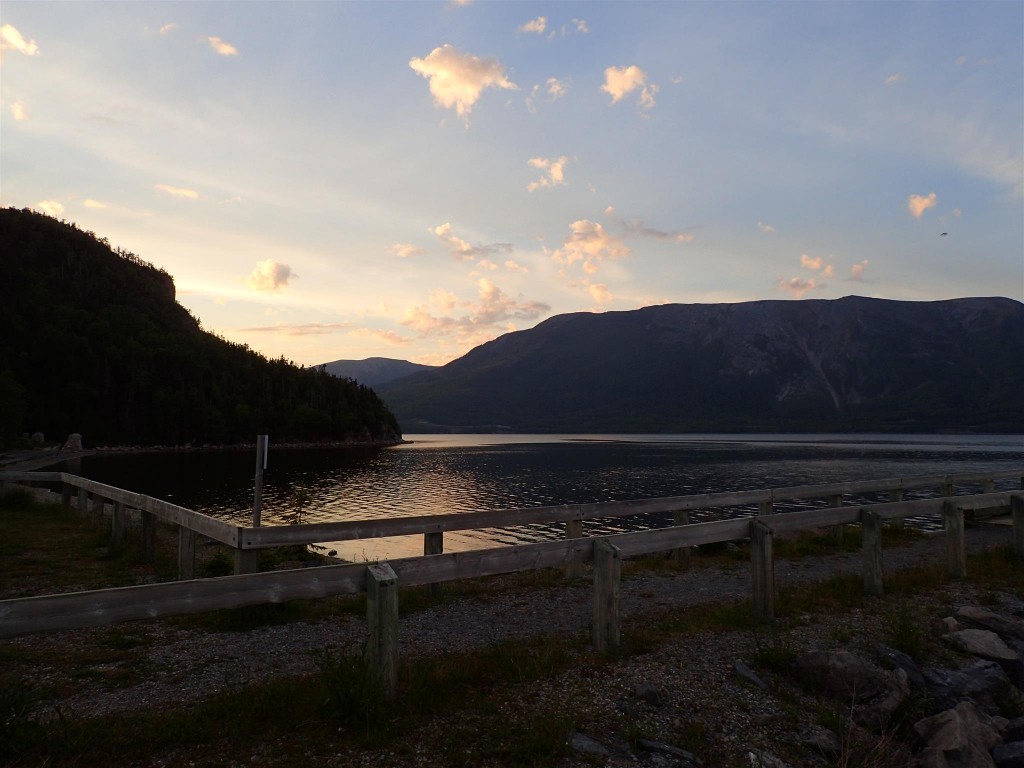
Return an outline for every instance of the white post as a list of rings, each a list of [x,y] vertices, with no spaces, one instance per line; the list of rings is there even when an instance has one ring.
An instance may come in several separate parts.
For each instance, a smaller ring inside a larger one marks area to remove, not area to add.
[[[267,464],[268,435],[257,435],[256,463],[253,517],[253,527],[260,527],[260,521],[262,502],[262,492],[264,472]]]

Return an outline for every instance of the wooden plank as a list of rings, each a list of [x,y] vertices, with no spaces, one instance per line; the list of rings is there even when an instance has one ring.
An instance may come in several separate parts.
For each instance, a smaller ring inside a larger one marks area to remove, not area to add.
[[[686,546],[674,548],[672,553],[678,568],[686,570],[691,566],[691,559],[692,547]],[[684,526],[690,524],[690,519],[689,510],[675,510],[673,517],[674,526]]]
[[[444,534],[441,532],[428,532],[424,534],[424,556],[443,554],[443,538]],[[436,596],[441,594],[443,590],[441,583],[434,583],[429,585],[430,593]]]
[[[966,578],[966,555],[963,514],[954,500],[947,500],[943,503],[942,511],[943,526],[947,543],[947,566],[950,574],[955,578],[962,579]]]
[[[123,550],[126,537],[127,527],[126,508],[123,502],[115,501],[113,504],[111,523],[111,547],[115,552],[119,552]]]
[[[593,584],[592,640],[595,652],[599,654],[613,654],[619,650],[621,639],[620,608],[621,552],[606,539],[599,539],[594,542],[593,553],[594,569]]]
[[[376,563],[366,567],[367,615],[368,631],[367,658],[372,678],[379,687],[385,698],[392,699],[396,696],[399,658],[398,636],[399,622],[398,599],[398,576],[388,563]]]
[[[202,612],[251,605],[283,602],[294,599],[309,599],[364,591],[366,566],[361,563],[315,568],[305,568],[256,574],[174,582],[0,601],[0,637],[5,638],[41,632],[109,625],[120,622]]]
[[[82,487],[79,487],[77,497],[77,512],[84,517],[87,513],[88,497],[88,490]]]
[[[152,513],[145,510],[141,510],[140,559],[144,562],[152,562],[155,556],[156,536],[156,527],[157,523],[156,518]]]
[[[904,488],[896,487],[889,490],[888,493],[889,502],[892,503],[902,502],[904,498]],[[905,520],[901,517],[896,518],[891,518],[889,522],[893,527],[901,528],[905,526]]]
[[[581,519],[570,519],[565,522],[565,535],[566,539],[579,539],[583,538],[583,525]],[[583,563],[577,560],[571,560],[565,564],[564,571],[566,578],[571,579],[581,578],[583,574]]]
[[[843,524],[859,522],[857,507],[839,507],[781,513],[760,517],[757,519],[776,533],[781,533],[823,527],[830,527]]]
[[[749,523],[751,542],[752,598],[755,622],[768,623],[774,621],[774,601],[775,597],[773,551],[773,535],[771,529],[760,521],[755,519]]]
[[[190,580],[195,578],[195,561],[196,539],[197,534],[192,530],[184,526],[178,526],[178,578],[181,580]]]
[[[883,524],[881,518],[869,509],[861,509],[860,514],[862,529],[862,548],[863,580],[864,590],[866,594],[878,596],[883,594],[883,574],[881,533]]]
[[[259,569],[260,555],[258,550],[246,550],[235,548],[233,551],[234,575],[250,574],[257,573]]]

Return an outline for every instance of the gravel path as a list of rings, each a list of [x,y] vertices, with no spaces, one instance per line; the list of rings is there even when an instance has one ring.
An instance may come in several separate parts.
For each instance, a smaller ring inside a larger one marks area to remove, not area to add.
[[[23,677],[44,689],[65,693],[54,701],[64,713],[87,717],[134,710],[176,706],[208,696],[215,691],[240,687],[255,679],[315,673],[315,653],[327,649],[360,649],[366,637],[365,620],[355,615],[339,615],[315,624],[301,622],[241,632],[216,632],[185,628],[160,620],[86,630],[67,631],[0,642],[0,656],[7,659],[8,672]],[[403,656],[432,655],[484,646],[497,641],[545,634],[583,636],[589,631],[591,588],[587,580],[548,586],[522,586],[504,578],[506,586],[468,597],[450,596],[437,605],[400,619],[400,652]],[[678,606],[746,599],[751,589],[749,565],[739,562],[735,566],[699,567],[680,573],[631,575],[624,579],[621,590],[623,621],[627,624]],[[842,573],[860,573],[860,553],[775,561],[777,587],[823,580]],[[885,573],[915,565],[942,562],[945,538],[933,535],[884,551]],[[967,530],[968,550],[974,552],[1010,542],[1010,527],[984,524]],[[65,656],[70,648],[108,648],[105,662],[73,670],[40,660]],[[109,647],[129,637],[123,660],[110,661]],[[132,637],[144,639],[132,648]],[[138,682],[139,670],[144,670],[145,680]]]

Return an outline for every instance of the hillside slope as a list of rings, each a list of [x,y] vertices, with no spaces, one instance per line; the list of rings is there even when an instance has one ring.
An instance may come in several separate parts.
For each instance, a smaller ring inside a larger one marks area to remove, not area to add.
[[[969,298],[930,302],[902,302],[852,296],[834,300],[775,301],[706,305],[662,305],[627,312],[579,313],[556,316],[531,329],[505,335],[432,372],[420,374],[378,388],[407,431],[487,425],[523,432],[608,432],[847,431],[932,431],[937,430],[1024,431],[1024,304],[1006,298]]]
[[[336,360],[316,367],[322,367],[329,373],[340,378],[350,378],[371,387],[390,382],[412,374],[432,370],[434,366],[423,365],[403,360],[377,357],[372,357],[361,360]]]
[[[370,388],[311,369],[301,369],[283,359],[270,361],[243,345],[231,343],[202,330],[197,320],[175,301],[174,281],[167,273],[129,253],[112,250],[107,242],[74,226],[28,210],[0,209],[0,404],[0,441],[13,439],[23,432],[41,431],[51,439],[61,439],[73,431],[82,433],[87,445],[221,443],[253,440],[256,434],[269,433],[279,441],[391,441],[401,437],[396,420]]]

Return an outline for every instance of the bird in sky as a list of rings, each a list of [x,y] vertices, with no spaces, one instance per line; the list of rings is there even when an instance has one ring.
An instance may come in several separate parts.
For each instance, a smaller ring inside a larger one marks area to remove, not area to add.
[[[946,232],[944,232],[940,234],[940,238],[942,236],[946,236],[949,234]]]

